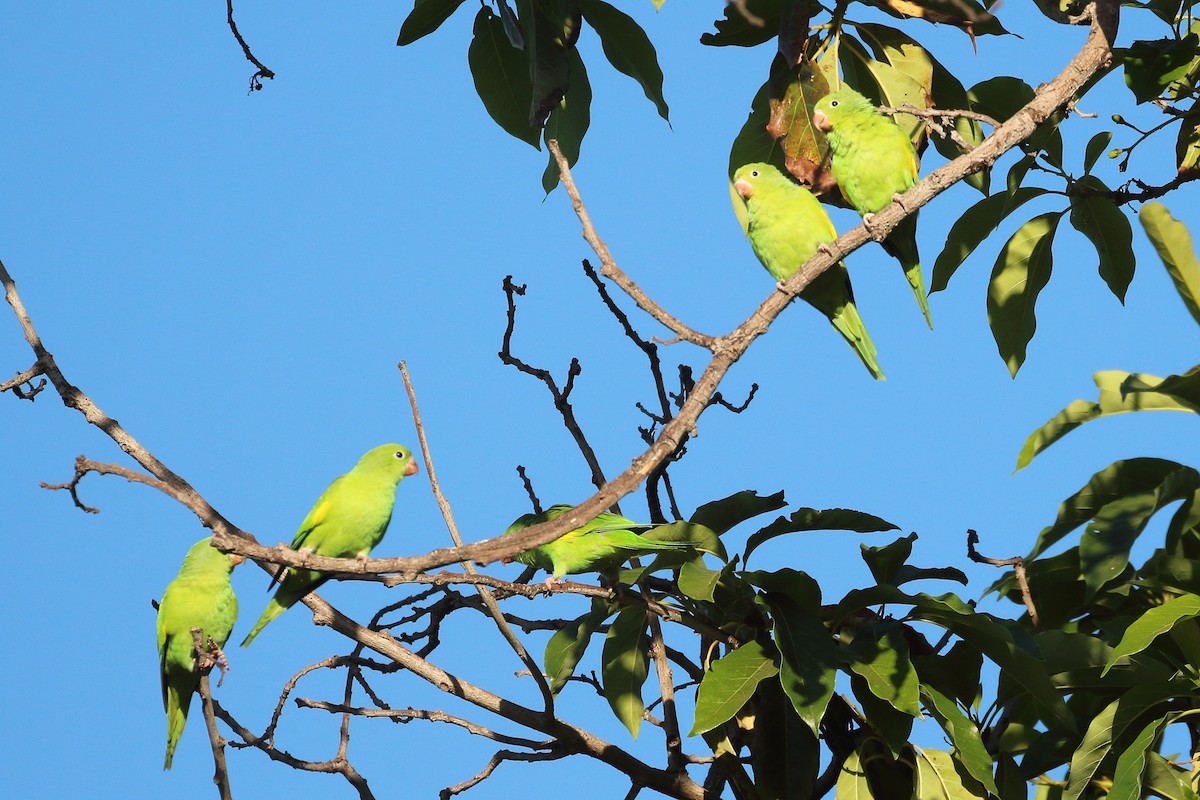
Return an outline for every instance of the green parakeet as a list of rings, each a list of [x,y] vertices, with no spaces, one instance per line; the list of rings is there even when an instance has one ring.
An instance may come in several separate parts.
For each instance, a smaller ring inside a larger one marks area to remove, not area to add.
[[[815,105],[813,124],[826,135],[832,154],[830,169],[844,196],[865,219],[891,203],[896,194],[904,192],[918,182],[918,159],[909,135],[889,116],[883,114],[864,96],[851,88],[842,88],[823,97]],[[899,261],[929,327],[932,323],[921,267],[916,237],[917,214],[913,213],[904,219],[882,243],[886,251]]]
[[[692,549],[694,544],[684,541],[664,541],[648,539],[636,534],[633,530],[647,527],[615,514],[604,512],[582,526],[549,543],[522,552],[515,557],[515,561],[552,573],[545,583],[561,582],[565,575],[598,572],[615,584],[618,569],[629,559],[662,551],[676,551]],[[505,530],[505,535],[517,532],[536,524],[554,519],[571,509],[571,505],[555,505],[539,514],[528,513],[518,518]]]
[[[157,637],[164,708],[167,716],[167,740],[164,770],[170,770],[177,744],[186,724],[191,699],[199,684],[192,628],[201,628],[206,642],[210,637],[220,648],[228,639],[237,617],[237,601],[230,582],[231,569],[243,560],[241,556],[231,556],[212,547],[210,538],[204,538],[190,548],[176,577],[167,587],[159,604],[157,618]]]
[[[312,552],[327,557],[364,559],[383,538],[391,518],[397,486],[403,478],[417,473],[419,468],[409,449],[397,444],[387,444],[372,449],[363,456],[351,471],[335,479],[318,499],[303,521],[291,544],[292,550]],[[271,583],[282,579],[281,585],[252,629],[240,645],[246,648],[267,624],[329,578],[323,572],[282,567]]]
[[[753,251],[770,274],[779,281],[787,279],[824,244],[835,241],[837,234],[826,212],[809,190],[791,181],[772,165],[755,162],[738,168],[734,176],[734,188],[747,206],[748,234]],[[840,262],[818,276],[799,296],[823,313],[857,353],[875,379],[883,379],[884,375],[876,359],[876,349],[855,306],[849,276],[844,263]]]

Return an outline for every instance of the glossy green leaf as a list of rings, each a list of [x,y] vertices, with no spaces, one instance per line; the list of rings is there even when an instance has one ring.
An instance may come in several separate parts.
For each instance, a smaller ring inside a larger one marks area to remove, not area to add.
[[[714,591],[721,578],[721,573],[707,568],[699,556],[683,563],[680,568],[678,579],[679,590],[692,599],[710,602],[714,601]]]
[[[1160,754],[1150,751],[1147,755],[1147,762],[1143,777],[1144,786],[1146,790],[1153,792],[1155,796],[1171,800],[1200,800],[1200,796],[1191,788],[1189,781],[1190,775],[1188,770],[1176,767]]]
[[[748,12],[755,17],[762,20],[762,24],[754,24],[744,15],[736,4],[725,4],[724,18],[714,22],[716,33],[703,33],[699,39],[702,44],[710,46],[738,46],[749,47],[764,43],[778,35],[785,5],[791,0],[747,0],[745,7]]]
[[[750,571],[742,573],[742,577],[748,582],[766,592],[773,592],[787,596],[803,608],[815,612],[821,607],[821,591],[819,583],[805,572],[791,568],[781,568],[771,571]]]
[[[915,717],[920,716],[919,681],[910,657],[908,644],[898,623],[881,623],[858,632],[851,643],[842,649],[850,670],[865,679],[871,692],[877,697],[901,712]]]
[[[584,18],[599,36],[606,57],[614,68],[638,82],[647,97],[655,106],[660,116],[665,120],[669,120],[669,108],[663,96],[663,74],[659,65],[656,50],[643,29],[628,15],[602,0],[581,0],[580,6]]]
[[[1014,378],[1026,358],[1026,349],[1036,330],[1035,306],[1038,296],[1049,280],[1053,265],[1052,245],[1059,220],[1064,212],[1050,212],[1033,218],[1020,227],[1003,247],[994,265],[988,289],[987,301],[988,319],[999,353]]]
[[[1113,736],[1113,724],[1119,705],[1119,700],[1114,700],[1106,706],[1102,712],[1092,718],[1084,737],[1072,756],[1069,768],[1067,785],[1063,793],[1064,800],[1078,800],[1090,783],[1101,763],[1111,748]]]
[[[779,679],[785,693],[800,717],[815,735],[819,735],[819,723],[833,694],[838,658],[837,646],[819,617],[783,595],[769,594],[766,599],[772,613],[774,639],[781,656]]]
[[[968,90],[972,110],[985,114],[1001,122],[1006,121],[1033,99],[1035,90],[1019,78],[1008,76],[998,76],[978,83]],[[1030,137],[1026,146],[1032,150],[1042,150],[1051,163],[1061,166],[1063,147],[1061,132],[1057,128],[1060,115],[1052,115],[1050,119],[1040,125]]]
[[[633,737],[637,738],[645,706],[640,692],[648,674],[648,659],[645,609],[632,606],[620,612],[610,626],[602,651],[602,669],[601,678],[606,698],[615,715],[629,730]]]
[[[717,533],[707,526],[691,522],[677,521],[654,527],[642,534],[644,538],[655,541],[688,542],[697,551],[714,555],[723,561],[728,560],[725,548]],[[680,564],[692,557],[690,553],[664,553],[660,555],[676,555],[681,557],[675,563]]]
[[[488,113],[499,126],[511,135],[540,150],[541,131],[530,126],[528,116],[532,95],[529,79],[529,63],[526,54],[512,46],[504,30],[503,22],[484,5],[475,17],[472,41],[468,49],[468,61],[477,92]]]
[[[1085,173],[1090,173],[1096,162],[1108,149],[1113,135],[1111,131],[1102,131],[1092,136],[1085,148],[1084,169]]]
[[[590,125],[590,112],[592,93],[585,66],[577,51],[572,48],[567,55],[572,80],[570,89],[551,111],[545,125],[543,137],[547,143],[552,139],[556,139],[570,167],[575,165],[579,158],[582,141]],[[551,152],[542,179],[543,190],[548,194],[559,184],[560,174],[557,162]]]
[[[545,672],[549,680],[552,692],[556,694],[564,687],[587,648],[595,631],[613,611],[605,600],[594,598],[589,612],[570,622],[554,634],[547,643],[544,655]]]
[[[712,729],[733,717],[751,697],[759,683],[778,674],[777,655],[752,640],[711,663],[698,688],[694,723],[688,735],[693,736]]]
[[[1091,241],[1099,257],[1099,273],[1114,295],[1123,303],[1127,289],[1133,277],[1136,265],[1132,245],[1132,229],[1126,216],[1113,201],[1104,196],[1072,195],[1070,199],[1071,210],[1070,217],[1071,224]],[[1091,176],[1085,176],[1079,184],[1100,191],[1107,191],[1107,187],[1099,180]]]
[[[935,262],[931,282],[930,293],[945,290],[951,277],[958,268],[1000,224],[1010,213],[1031,199],[1046,194],[1046,190],[1039,187],[1021,187],[1010,193],[999,193],[982,199],[970,207],[954,222],[947,236],[946,244]]]
[[[945,654],[917,654],[912,657],[923,688],[932,686],[941,694],[957,699],[963,706],[970,707],[975,703],[981,691],[980,676],[983,663],[983,653],[968,643],[960,641],[955,643]]]
[[[1120,641],[1115,648],[1104,669],[1105,674],[1120,660],[1142,651],[1151,645],[1156,638],[1170,631],[1179,623],[1200,616],[1200,595],[1186,594],[1148,610],[1127,627]]]
[[[1166,718],[1152,720],[1143,728],[1129,745],[1120,752],[1112,778],[1112,784],[1106,800],[1140,800],[1143,796],[1143,784],[1142,777],[1145,771],[1148,752],[1156,738],[1165,724]]]
[[[1180,39],[1139,40],[1135,42],[1128,48],[1116,48],[1114,54],[1124,66],[1126,84],[1130,89],[1138,103],[1144,103],[1157,97],[1173,83],[1186,76],[1196,56],[1200,40],[1193,32]]]
[[[1155,202],[1145,203],[1139,213],[1139,219],[1173,281],[1176,289],[1193,318],[1200,324],[1200,263],[1197,259],[1190,233],[1184,225],[1173,217],[1163,204]]]
[[[840,768],[836,785],[836,797],[840,800],[873,800],[874,796],[871,791],[863,765],[857,748],[845,759]]]
[[[902,537],[887,545],[879,546],[871,546],[864,544],[860,544],[861,555],[871,572],[873,578],[880,584],[898,585],[892,580],[911,555],[913,544],[919,536],[914,532]]]
[[[900,711],[871,691],[866,679],[857,674],[850,674],[850,684],[852,693],[868,726],[883,740],[894,758],[900,757],[908,743],[915,721],[914,716]]]
[[[710,502],[698,507],[691,517],[690,522],[706,526],[720,535],[737,525],[756,516],[784,507],[786,503],[783,491],[767,496],[759,496],[756,491],[747,490],[738,492],[720,500]]]
[[[912,796],[914,800],[986,800],[987,792],[973,780],[964,778],[956,769],[953,757],[945,751],[921,748],[914,748],[914,759],[916,767],[915,791]]]
[[[413,10],[402,24],[397,41],[397,46],[406,46],[435,31],[463,4],[464,0],[416,0]]]
[[[896,525],[873,515],[850,509],[824,509],[800,508],[787,517],[780,517],[748,538],[743,558],[744,565],[751,553],[767,541],[789,533],[804,532],[819,530],[843,530],[859,533],[871,533],[897,529]]]
[[[1043,451],[1083,424],[1099,418],[1136,411],[1165,410],[1200,412],[1200,406],[1171,393],[1155,391],[1165,381],[1154,376],[1116,371],[1102,371],[1094,374],[1093,379],[1100,392],[1097,401],[1075,400],[1028,436],[1019,454],[1014,471],[1022,469]],[[1187,375],[1182,385],[1189,396],[1200,388],[1200,373]]]
[[[978,727],[959,707],[955,701],[934,687],[926,684],[920,688],[927,708],[944,730],[954,746],[957,759],[972,777],[978,781],[993,794],[999,794],[993,772],[993,760],[983,742]]]
[[[908,75],[890,64],[874,59],[863,45],[855,37],[843,33],[840,43],[839,56],[846,82],[877,104],[897,108],[906,103],[919,108],[928,108],[930,103],[929,91]],[[909,114],[895,114],[892,119],[916,141],[920,140],[925,127],[919,118]]]

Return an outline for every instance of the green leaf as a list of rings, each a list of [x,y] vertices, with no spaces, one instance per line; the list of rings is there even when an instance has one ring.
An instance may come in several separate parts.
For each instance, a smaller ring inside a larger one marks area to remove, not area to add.
[[[1021,187],[1011,192],[996,194],[982,199],[966,210],[953,224],[947,236],[946,245],[935,261],[930,292],[945,290],[951,277],[957,269],[999,225],[1009,214],[1029,200],[1046,194],[1047,190],[1037,187]]]
[[[599,36],[606,57],[614,68],[638,82],[647,97],[655,106],[660,116],[665,120],[669,120],[669,109],[662,92],[663,74],[659,65],[656,50],[643,29],[628,15],[602,0],[582,0],[580,5],[584,18]]]
[[[1078,800],[1091,781],[1102,761],[1111,748],[1113,736],[1113,722],[1121,701],[1115,700],[1106,706],[1104,710],[1092,719],[1082,741],[1075,751],[1071,758],[1066,789],[1063,794],[1064,800]]]
[[[702,44],[710,46],[733,46],[752,47],[776,37],[779,31],[786,3],[791,0],[747,0],[744,7],[751,15],[763,21],[761,25],[753,24],[742,12],[736,4],[726,4],[724,18],[714,22],[717,33],[703,33],[699,39]]]
[[[860,755],[857,748],[842,763],[837,780],[835,796],[840,800],[871,800],[873,796],[868,783],[865,769],[862,764]]]
[[[925,684],[920,688],[928,709],[948,735],[955,748],[958,760],[972,776],[994,795],[1000,795],[993,774],[993,760],[985,746],[978,728],[957,705],[955,701],[932,686]]]
[[[821,607],[821,591],[818,582],[806,573],[792,568],[781,568],[770,572],[758,571],[743,572],[742,576],[744,580],[768,593],[772,592],[785,595],[803,608],[815,613]]]
[[[987,302],[988,320],[1000,354],[1014,378],[1026,358],[1026,349],[1036,330],[1035,306],[1038,295],[1048,282],[1053,266],[1052,245],[1058,222],[1064,212],[1045,213],[1028,221],[1017,230],[1004,246],[995,263],[989,284]]]
[[[756,642],[750,641],[710,664],[698,688],[694,723],[688,735],[693,736],[711,730],[734,716],[751,697],[760,682],[778,674],[777,655]]]
[[[843,648],[850,670],[864,678],[871,692],[880,699],[901,712],[915,717],[920,716],[919,681],[910,659],[909,648],[899,624],[894,622],[884,622],[871,626],[856,633],[853,642]]]
[[[724,546],[716,532],[707,526],[691,522],[677,521],[654,527],[643,534],[643,538],[655,541],[687,542],[699,551],[712,554],[724,561],[729,561]]]
[[[590,611],[564,626],[551,637],[546,646],[544,656],[545,669],[553,693],[557,694],[566,684],[591,641],[591,637],[600,625],[613,611],[607,602],[598,598],[593,598]]]
[[[697,556],[691,560],[684,562],[680,568],[678,583],[679,590],[692,599],[710,602],[714,601],[714,591],[721,578],[721,573],[709,569],[705,566],[701,557]]]
[[[1145,788],[1156,796],[1172,800],[1200,800],[1197,794],[1191,787],[1189,783],[1190,774],[1187,770],[1176,767],[1161,755],[1149,750],[1146,767],[1143,777]]]
[[[762,498],[753,490],[744,490],[722,499],[704,504],[697,508],[690,518],[690,522],[706,526],[720,535],[739,524],[758,515],[784,507],[786,503],[783,491]]]
[[[1148,752],[1166,722],[1165,717],[1152,721],[1144,727],[1130,744],[1119,755],[1112,779],[1112,785],[1105,800],[1139,800],[1143,795],[1143,784],[1142,777],[1145,771]]]
[[[1094,517],[1106,505],[1128,495],[1155,490],[1166,481],[1169,475],[1183,468],[1178,463],[1168,460],[1144,457],[1118,461],[1093,475],[1084,486],[1060,505],[1055,523],[1040,532],[1030,553],[1025,558],[1026,562],[1030,562],[1070,532]]]
[[[913,660],[923,688],[932,686],[940,693],[958,700],[963,706],[970,707],[975,703],[980,693],[980,674],[983,662],[983,653],[968,643],[959,641],[955,643],[945,655],[932,654],[914,655]]]
[[[973,780],[964,779],[955,768],[954,760],[950,753],[938,750],[919,748],[914,748],[916,768],[916,785],[912,800],[986,800],[986,791]]]
[[[1155,202],[1145,203],[1139,213],[1139,219],[1173,281],[1176,289],[1193,318],[1200,324],[1200,263],[1196,258],[1191,235],[1183,224],[1174,218],[1163,204]]]
[[[1099,273],[1115,296],[1123,303],[1127,289],[1133,277],[1136,265],[1132,245],[1132,229],[1126,216],[1111,199],[1104,196],[1070,195],[1070,218],[1072,225],[1091,241],[1099,256]],[[1086,175],[1078,184],[1102,191],[1109,191],[1099,179]]]
[[[572,48],[567,55],[572,81],[570,89],[551,111],[545,125],[543,136],[547,143],[552,139],[556,139],[570,167],[575,165],[579,158],[582,141],[590,125],[590,109],[592,93],[585,66],[576,50]],[[547,166],[542,178],[543,189],[548,194],[559,184],[560,172],[555,156],[550,152]]]
[[[1107,151],[1113,135],[1111,131],[1102,131],[1092,136],[1085,148],[1084,169],[1084,173],[1090,173],[1098,159]]]
[[[540,149],[540,131],[529,126],[528,111],[533,96],[529,81],[529,64],[526,54],[512,46],[505,32],[503,22],[484,5],[475,17],[472,41],[468,50],[468,61],[477,92],[488,113],[497,124],[512,136]]]
[[[837,646],[819,616],[806,610],[786,596],[772,593],[765,596],[772,613],[773,635],[782,658],[779,677],[785,693],[800,717],[816,736],[819,732],[820,721],[833,694],[838,658]]]
[[[914,725],[914,717],[897,709],[871,691],[867,682],[861,675],[851,674],[850,679],[851,690],[861,709],[862,716],[888,748],[893,757],[899,757],[906,747]]]
[[[931,102],[928,89],[917,82],[908,74],[887,63],[872,58],[863,45],[851,35],[843,33],[840,40],[839,57],[846,82],[876,103],[897,108],[906,103],[919,108],[928,108]],[[909,114],[895,114],[892,119],[917,143],[924,135],[925,126],[919,118]]]
[[[887,545],[881,546],[871,546],[864,544],[860,544],[861,555],[878,584],[898,585],[892,580],[905,563],[911,554],[913,542],[919,537],[914,532]]]
[[[1115,48],[1114,54],[1125,66],[1125,82],[1139,104],[1156,98],[1172,83],[1186,76],[1197,53],[1197,47],[1200,40],[1193,32],[1181,39],[1142,40],[1134,42],[1129,48]]]
[[[759,798],[776,798],[780,800],[812,800],[812,787],[817,779],[821,755],[821,747],[819,741],[801,720],[785,697],[778,680],[765,680],[759,683],[752,701],[753,717],[743,720],[753,724],[754,745],[750,757],[754,778],[754,788]]]
[[[516,0],[526,37],[526,48],[529,55],[529,74],[532,87],[530,106],[528,112],[528,124],[536,129],[544,126],[551,111],[559,105],[570,85],[570,68],[567,55],[579,30],[578,0]]]
[[[1020,79],[1009,76],[998,76],[977,84],[968,90],[972,110],[985,114],[1001,122],[1006,121],[1033,99],[1035,94],[1033,88]],[[1043,150],[1048,160],[1061,167],[1063,147],[1062,138],[1057,126],[1061,118],[1057,113],[1041,124],[1029,138],[1027,147],[1034,151]]]
[[[402,24],[397,41],[397,46],[404,46],[412,43],[437,30],[462,4],[465,0],[416,0],[413,10]]]
[[[843,530],[859,533],[870,533],[897,529],[896,525],[873,515],[850,509],[839,508],[820,510],[809,508],[800,508],[788,517],[780,517],[748,538],[743,558],[743,565],[752,552],[765,542],[785,534],[818,530]]]
[[[1104,668],[1105,675],[1119,660],[1143,651],[1151,645],[1156,638],[1170,631],[1179,623],[1200,616],[1200,595],[1186,594],[1148,610],[1128,626]]]
[[[1190,399],[1190,395],[1200,388],[1200,374],[1181,377],[1179,384],[1171,384],[1167,387],[1181,386],[1188,394],[1188,400],[1170,392],[1159,392],[1157,387],[1167,381],[1154,376],[1116,371],[1102,371],[1094,374],[1093,379],[1100,391],[1098,400],[1094,402],[1081,400],[1074,401],[1032,433],[1026,440],[1019,455],[1014,472],[1024,468],[1039,454],[1072,431],[1087,422],[1104,417],[1137,411],[1160,410],[1189,411],[1200,414],[1200,406]]]
[[[620,612],[610,627],[602,650],[602,683],[607,701],[617,717],[629,730],[633,737],[637,738],[645,706],[641,694],[641,688],[648,675],[648,656],[646,630],[646,612],[643,608],[631,607]]]

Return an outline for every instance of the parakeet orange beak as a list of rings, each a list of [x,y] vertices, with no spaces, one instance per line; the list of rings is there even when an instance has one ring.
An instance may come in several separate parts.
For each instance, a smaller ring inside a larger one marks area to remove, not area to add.
[[[753,193],[753,189],[750,183],[743,179],[738,179],[734,185],[735,189],[739,195],[744,200],[749,200]]]
[[[815,127],[823,132],[829,132],[832,128],[832,124],[824,112],[818,110],[814,114],[812,120]]]
[[[240,565],[245,561],[245,557],[241,555],[235,554],[231,556],[231,561],[234,566]]]
[[[417,474],[419,471],[419,465],[415,460],[411,460],[405,470],[404,475],[407,476],[411,476]]]

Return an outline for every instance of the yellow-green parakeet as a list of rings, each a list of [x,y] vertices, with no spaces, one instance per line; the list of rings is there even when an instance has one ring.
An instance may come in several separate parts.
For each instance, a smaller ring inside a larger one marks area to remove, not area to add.
[[[891,203],[896,196],[918,183],[918,160],[911,139],[889,116],[883,114],[864,96],[851,88],[842,88],[823,97],[816,103],[813,115],[813,125],[826,134],[832,154],[830,170],[845,197],[863,217],[867,218]],[[882,243],[886,251],[899,261],[928,325],[933,328],[916,239],[917,214],[913,213],[904,219]]]
[[[565,575],[598,572],[614,584],[618,570],[629,559],[662,551],[688,550],[695,546],[687,541],[663,541],[644,538],[634,531],[646,527],[616,514],[604,512],[582,526],[549,543],[532,548],[517,555],[514,560],[526,565],[542,569],[552,574],[545,583],[561,582]],[[517,532],[539,523],[551,520],[570,510],[573,506],[563,504],[553,506],[539,514],[529,513],[518,518],[504,531],[505,535]]]
[[[753,251],[770,274],[779,281],[787,279],[824,244],[835,241],[837,234],[826,212],[809,190],[791,181],[773,166],[765,163],[754,163],[740,167],[734,174],[734,188],[746,205],[748,220],[748,234]],[[876,349],[855,306],[850,279],[844,263],[840,262],[821,274],[799,296],[823,313],[856,352],[873,377],[882,380],[884,376],[876,358]]]
[[[211,638],[220,648],[227,641],[237,618],[237,601],[230,582],[230,575],[235,565],[243,560],[241,556],[231,556],[212,547],[210,538],[204,538],[190,548],[176,577],[167,587],[159,604],[157,618],[157,637],[164,708],[167,716],[167,739],[164,769],[170,770],[177,744],[186,724],[191,699],[199,684],[192,627],[202,629],[205,643]]]
[[[383,539],[391,518],[397,486],[403,478],[417,473],[419,468],[409,449],[397,444],[386,444],[368,451],[351,471],[335,479],[319,498],[302,522],[291,544],[292,550],[312,552],[327,557],[365,559],[373,548]],[[281,586],[240,646],[247,647],[266,625],[329,578],[319,571],[288,568],[279,570],[271,584],[282,578]]]

